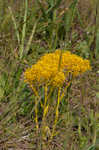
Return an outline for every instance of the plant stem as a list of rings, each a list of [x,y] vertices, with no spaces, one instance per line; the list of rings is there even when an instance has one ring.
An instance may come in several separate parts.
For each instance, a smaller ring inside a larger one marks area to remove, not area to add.
[[[59,113],[59,109],[58,111],[60,103],[60,98],[61,88],[59,88],[58,91],[58,96],[56,110],[55,119],[53,127],[51,137],[51,141],[55,133],[55,129],[57,124]]]
[[[35,120],[37,132],[39,127],[38,122],[38,109],[37,104],[38,104],[37,100],[39,97],[38,93],[34,87],[33,86],[32,84],[31,87],[33,91],[36,96],[35,101]]]

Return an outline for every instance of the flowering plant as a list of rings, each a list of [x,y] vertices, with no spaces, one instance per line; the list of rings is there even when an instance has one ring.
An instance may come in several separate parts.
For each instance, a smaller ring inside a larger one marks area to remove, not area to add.
[[[36,96],[37,97],[39,98],[39,92],[37,87],[44,87],[44,103],[41,103],[42,108],[43,106],[42,126],[42,132],[44,133],[44,132],[45,129],[49,129],[48,131],[50,131],[50,129],[48,127],[46,124],[46,118],[49,108],[50,110],[50,106],[49,104],[51,92],[56,88],[58,89],[57,92],[58,92],[57,95],[56,107],[54,123],[51,134],[51,140],[55,133],[55,127],[56,127],[59,114],[59,105],[61,101],[65,94],[64,92],[69,87],[72,80],[73,79],[79,75],[80,75],[87,71],[91,69],[90,64],[91,63],[87,60],[84,60],[84,59],[78,56],[67,51],[56,50],[55,52],[46,54],[40,58],[40,59],[36,64],[32,65],[32,67],[28,69],[27,68],[24,74],[25,79],[25,83],[26,82],[29,84]],[[36,117],[35,115],[35,120],[37,129],[39,128],[38,117],[38,111],[37,100],[36,98],[35,104],[36,106],[35,111]],[[70,74],[71,76],[71,80],[68,81],[68,78]],[[62,88],[63,86],[64,88]],[[65,88],[65,90],[63,89]]]

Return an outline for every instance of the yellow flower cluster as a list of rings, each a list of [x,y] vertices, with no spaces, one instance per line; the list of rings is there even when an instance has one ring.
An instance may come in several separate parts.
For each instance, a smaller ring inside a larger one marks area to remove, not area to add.
[[[78,56],[74,54],[72,54],[68,51],[62,52],[61,60],[60,61],[61,50],[56,50],[55,52],[46,54],[40,58],[40,59],[36,64],[32,65],[32,67],[26,70],[24,74],[25,80],[27,82],[30,84],[39,85],[41,85],[45,83],[56,86],[56,87],[61,86],[65,83],[69,73],[71,73],[73,78],[85,72],[86,71],[91,69],[90,64],[88,60],[85,60]],[[59,65],[60,62],[60,67]]]

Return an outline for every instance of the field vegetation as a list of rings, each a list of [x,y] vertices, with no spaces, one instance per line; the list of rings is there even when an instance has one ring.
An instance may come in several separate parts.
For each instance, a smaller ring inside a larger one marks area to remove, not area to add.
[[[0,150],[99,150],[99,4],[98,0],[15,0],[17,1],[9,0],[0,0]]]

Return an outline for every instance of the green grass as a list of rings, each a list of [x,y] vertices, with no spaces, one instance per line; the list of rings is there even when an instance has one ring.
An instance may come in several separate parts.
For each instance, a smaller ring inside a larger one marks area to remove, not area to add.
[[[99,62],[98,58],[99,52],[99,35],[98,26],[99,22],[98,20],[99,12],[96,13],[96,0],[86,0],[82,1],[74,0],[69,1],[67,0],[48,0],[44,1],[36,0],[38,1],[30,0],[32,1],[17,0],[16,2],[5,0],[7,1],[0,0],[0,14],[2,14],[0,17],[0,148],[6,150],[10,150],[11,148],[14,150],[21,149],[44,150],[44,147],[42,149],[42,145],[41,128],[37,134],[36,130],[34,118],[35,118],[35,95],[33,95],[32,90],[24,83],[23,78],[23,73],[25,69],[33,64],[45,53],[52,52],[56,49],[60,48],[65,50],[66,49],[82,57],[90,60],[92,67],[92,71],[86,73],[82,76],[74,80],[70,89],[68,96],[65,96],[62,101],[59,108],[59,119],[56,126],[57,134],[49,144],[48,142],[49,134],[46,135],[47,139],[43,141],[47,147],[45,149],[58,150],[99,150],[99,78]],[[49,126],[49,129],[52,130],[52,122],[53,122],[55,113],[54,112],[56,104],[55,97],[55,93],[53,93],[53,103],[47,117],[47,121]],[[40,101],[44,99],[43,89],[40,89],[40,100],[38,101],[39,113],[39,124],[41,123],[42,113],[42,109],[40,106]]]

